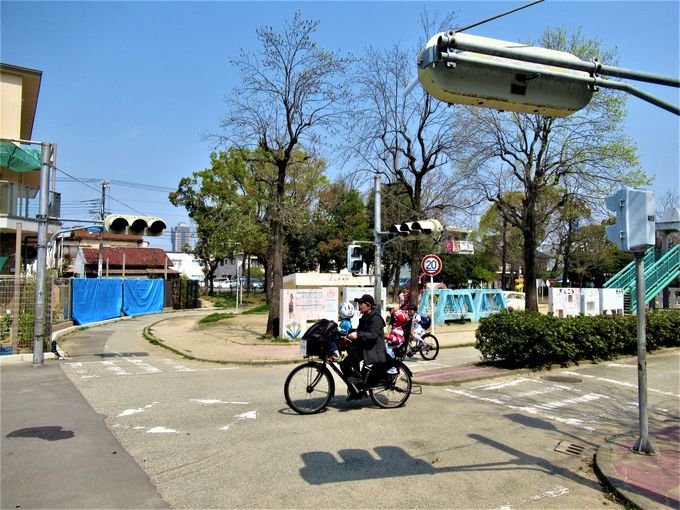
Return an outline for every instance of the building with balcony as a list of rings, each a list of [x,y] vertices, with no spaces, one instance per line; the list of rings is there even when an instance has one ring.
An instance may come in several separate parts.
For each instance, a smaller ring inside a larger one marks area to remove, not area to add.
[[[41,159],[40,146],[27,144],[20,142],[31,140],[39,93],[42,73],[41,71],[0,63],[0,274],[14,273],[15,254],[18,245],[21,263],[24,268],[35,259],[38,227],[36,216],[39,210],[39,195]],[[60,197],[58,193],[51,192],[48,199],[49,205],[48,216],[56,218],[60,216]],[[59,230],[59,223],[55,221],[49,223],[48,232],[50,236]]]

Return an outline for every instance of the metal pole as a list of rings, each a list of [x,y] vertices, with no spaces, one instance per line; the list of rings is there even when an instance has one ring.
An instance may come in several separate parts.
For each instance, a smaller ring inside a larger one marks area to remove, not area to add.
[[[376,175],[375,180],[374,227],[374,244],[375,248],[374,269],[374,299],[376,303],[376,307],[382,315],[382,278],[381,255],[382,248],[381,243],[381,182],[380,175]]]
[[[48,209],[49,175],[52,146],[48,143],[41,143],[41,158],[39,204],[39,213],[36,217],[38,224],[37,256],[35,293],[34,330],[33,355],[33,366],[42,366],[44,361],[43,347],[45,342],[46,300],[46,256],[48,237]]]
[[[16,225],[15,250],[15,267],[13,294],[12,317],[12,328],[11,332],[12,342],[12,353],[17,355],[19,337],[18,339],[21,290],[20,282],[21,274],[21,257],[22,235],[22,222],[17,220]]]
[[[430,277],[430,304],[431,322],[432,334],[436,333],[435,332],[435,323],[434,316],[435,318],[434,301],[434,277],[432,274]]]
[[[108,187],[109,181],[107,180],[102,180],[100,184],[101,184],[100,211],[100,219],[103,223],[105,216],[105,206],[106,188]],[[99,239],[98,256],[98,270],[97,277],[102,278],[103,257],[103,234],[104,230],[103,227],[100,231]]]
[[[646,334],[645,329],[646,325],[645,306],[644,298],[645,292],[644,267],[644,252],[636,252],[636,291],[637,313],[637,342],[638,364],[638,387],[639,409],[639,431],[640,437],[631,450],[637,453],[653,455],[656,453],[649,440],[648,433],[647,396],[647,378],[646,355]]]

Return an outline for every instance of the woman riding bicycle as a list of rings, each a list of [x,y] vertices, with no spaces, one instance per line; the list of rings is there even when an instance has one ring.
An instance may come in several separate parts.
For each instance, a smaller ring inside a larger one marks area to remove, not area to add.
[[[385,322],[377,308],[373,296],[366,294],[357,300],[359,312],[363,315],[360,318],[357,330],[350,333],[347,338],[352,341],[348,348],[348,356],[341,364],[344,373],[348,374],[348,380],[353,383],[361,383],[365,382],[360,370],[360,366],[362,359],[365,365],[387,362],[387,353],[385,348],[384,335]]]

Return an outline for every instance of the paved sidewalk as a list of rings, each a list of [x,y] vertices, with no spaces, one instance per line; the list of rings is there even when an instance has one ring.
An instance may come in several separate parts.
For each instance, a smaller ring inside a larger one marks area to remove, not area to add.
[[[595,460],[597,470],[621,498],[638,508],[647,509],[666,507],[676,509],[680,508],[680,426],[676,425],[649,431],[649,439],[657,455],[637,454],[631,450],[639,437],[637,433],[629,433],[612,439],[598,448]]]

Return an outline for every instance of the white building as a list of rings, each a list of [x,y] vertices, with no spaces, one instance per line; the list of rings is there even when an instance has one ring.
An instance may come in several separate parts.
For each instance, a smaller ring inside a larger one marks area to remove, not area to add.
[[[245,276],[248,271],[248,263],[250,264],[250,268],[261,268],[261,265],[256,256],[252,255],[246,261],[246,266],[243,265],[244,259],[243,254],[235,254],[234,258],[226,259],[222,260],[218,265],[216,269],[215,276],[216,279],[227,279],[231,280],[236,278],[238,275]]]
[[[205,277],[205,275],[201,261],[193,256],[193,255],[181,252],[167,252],[166,254],[173,264],[173,269],[177,270],[183,275],[192,280],[203,281]]]

